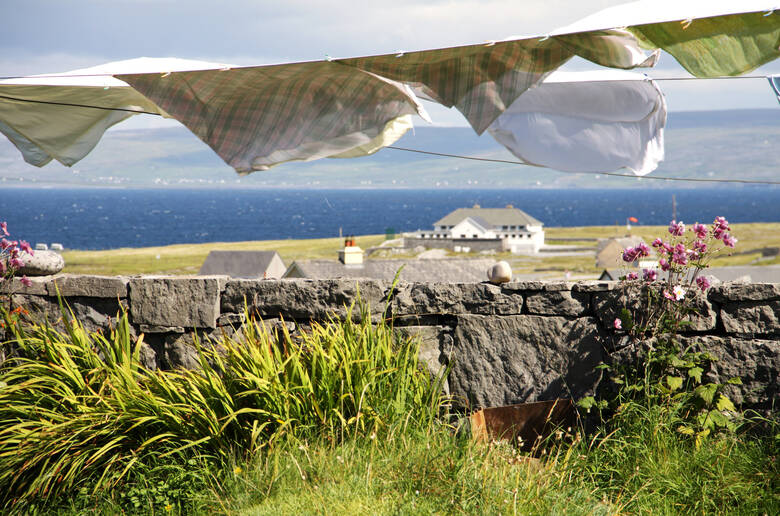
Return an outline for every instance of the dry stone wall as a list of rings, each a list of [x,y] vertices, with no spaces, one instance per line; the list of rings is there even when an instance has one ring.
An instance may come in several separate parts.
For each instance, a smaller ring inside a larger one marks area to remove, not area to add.
[[[197,367],[193,339],[233,334],[240,325],[246,308],[272,325],[286,325],[291,332],[300,331],[313,321],[361,316],[360,310],[348,308],[359,298],[369,305],[369,316],[376,321],[385,313],[393,315],[396,330],[416,335],[422,340],[421,359],[434,374],[450,366],[448,389],[463,404],[473,408],[587,395],[598,388],[600,377],[596,365],[627,360],[637,346],[611,327],[620,305],[614,282],[515,282],[498,286],[485,283],[453,284],[412,283],[395,285],[372,280],[233,280],[226,277],[110,277],[59,275],[34,279],[33,286],[25,287],[16,281],[1,288],[14,304],[61,326],[57,294],[63,296],[75,316],[91,331],[110,329],[121,309],[128,311],[134,333],[145,335],[142,359],[148,368]],[[733,387],[732,398],[748,406],[771,408],[780,400],[780,284],[734,284],[718,285],[696,299],[699,311],[683,338],[694,339],[720,359],[710,373],[717,381],[740,375],[744,385]]]

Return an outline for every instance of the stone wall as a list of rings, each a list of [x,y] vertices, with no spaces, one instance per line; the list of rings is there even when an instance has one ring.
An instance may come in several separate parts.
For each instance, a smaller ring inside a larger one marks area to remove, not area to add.
[[[619,306],[615,282],[516,282],[498,286],[485,283],[457,284],[399,284],[392,292],[390,283],[369,280],[233,280],[226,277],[106,277],[61,275],[36,279],[30,288],[15,282],[2,287],[13,303],[60,325],[57,294],[63,295],[74,314],[90,330],[109,330],[121,308],[128,310],[134,333],[145,335],[142,359],[149,368],[196,367],[192,335],[215,337],[232,334],[241,321],[245,306],[272,325],[286,324],[294,333],[314,321],[347,316],[347,307],[359,297],[369,304],[372,319],[381,317],[387,302],[397,330],[420,336],[423,342],[421,357],[434,373],[450,365],[448,388],[465,406],[486,407],[564,397],[578,398],[597,389],[600,377],[595,365],[627,359],[635,345],[611,327]],[[696,339],[719,359],[710,373],[717,380],[740,376],[744,382],[730,393],[736,402],[767,409],[778,402],[780,367],[780,284],[723,284],[696,298],[700,316],[693,318],[684,339]]]

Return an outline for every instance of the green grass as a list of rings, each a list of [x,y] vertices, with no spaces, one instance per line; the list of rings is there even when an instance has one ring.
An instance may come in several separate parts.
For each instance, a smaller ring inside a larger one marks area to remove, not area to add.
[[[761,426],[709,437],[701,448],[675,430],[678,417],[666,406],[630,403],[587,433],[573,428],[570,440],[550,438],[529,455],[504,442],[475,443],[448,408],[448,399],[439,397],[439,387],[417,365],[417,342],[397,337],[387,323],[370,324],[364,311],[360,322],[331,321],[296,339],[268,334],[260,323],[246,325],[236,338],[200,346],[201,371],[145,371],[136,360],[140,341],[130,338],[125,318],[111,335],[87,334],[77,323],[62,335],[45,326],[20,326],[20,314],[5,314],[4,321],[23,355],[0,366],[0,511],[23,514],[473,514],[777,514],[780,510],[780,426],[774,421],[755,419]]]
[[[338,238],[190,244],[143,248],[127,248],[99,251],[66,251],[63,255],[66,265],[64,272],[83,274],[112,275],[162,274],[178,275],[196,274],[210,250],[277,250],[286,265],[301,259],[335,259],[344,241]],[[780,223],[762,224],[733,224],[733,233],[739,240],[734,256],[724,256],[713,261],[712,266],[741,265],[768,265],[780,263],[780,257],[769,260],[756,261],[760,256],[759,250],[753,253],[748,251],[778,245],[776,236],[780,231]],[[532,273],[560,277],[566,271],[576,274],[597,277],[602,271],[595,267],[595,257],[591,255],[581,256],[520,256],[500,252],[495,259],[508,259],[515,273]],[[580,245],[584,247],[594,247],[597,243],[593,239],[626,235],[625,226],[593,226],[566,228],[545,228],[547,242],[562,245]],[[640,236],[648,242],[666,234],[666,226],[634,226],[630,234]],[[378,245],[385,239],[384,235],[356,236],[356,243],[364,249]],[[451,255],[462,257],[478,257],[477,253]],[[561,238],[582,238],[582,241],[566,241]]]

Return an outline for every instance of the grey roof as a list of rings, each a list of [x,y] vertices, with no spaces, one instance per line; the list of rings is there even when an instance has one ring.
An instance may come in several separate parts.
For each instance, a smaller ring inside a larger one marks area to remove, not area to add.
[[[638,236],[626,236],[622,237],[607,238],[599,239],[597,245],[596,254],[598,254],[606,247],[613,242],[617,243],[620,247],[624,249],[630,247],[636,247],[639,243],[643,243],[645,240]]]
[[[434,223],[440,225],[454,226],[469,216],[476,221],[479,217],[488,223],[490,227],[508,225],[542,225],[543,223],[519,209],[515,208],[459,208]]]
[[[306,260],[294,262],[285,273],[285,277],[302,277],[316,279],[357,278],[366,278],[388,280],[393,280],[398,270],[403,266],[400,276],[400,280],[410,282],[465,283],[487,281],[487,269],[497,262],[492,259],[453,259],[415,260],[367,260],[361,265],[345,265],[338,261],[330,260]]]
[[[237,278],[245,278],[252,279],[264,277],[264,273],[269,272],[269,268],[277,258],[282,268],[284,267],[280,257],[276,251],[224,251],[214,250],[209,253],[200,270],[198,275],[213,275],[222,274]]]

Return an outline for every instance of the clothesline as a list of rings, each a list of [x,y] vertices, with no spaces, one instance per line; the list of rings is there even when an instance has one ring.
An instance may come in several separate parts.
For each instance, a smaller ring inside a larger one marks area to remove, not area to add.
[[[718,179],[696,178],[684,178],[664,176],[638,176],[630,174],[625,174],[606,172],[576,172],[559,170],[555,170],[556,172],[574,174],[581,174],[586,173],[596,175],[600,175],[641,179],[646,179],[676,181],[701,182],[732,183],[780,185],[780,181],[749,180],[737,179]],[[386,149],[390,149],[441,157],[447,157],[477,161],[519,165],[534,166],[527,163],[520,161],[497,159],[468,156],[428,151],[391,146],[387,146]]]

